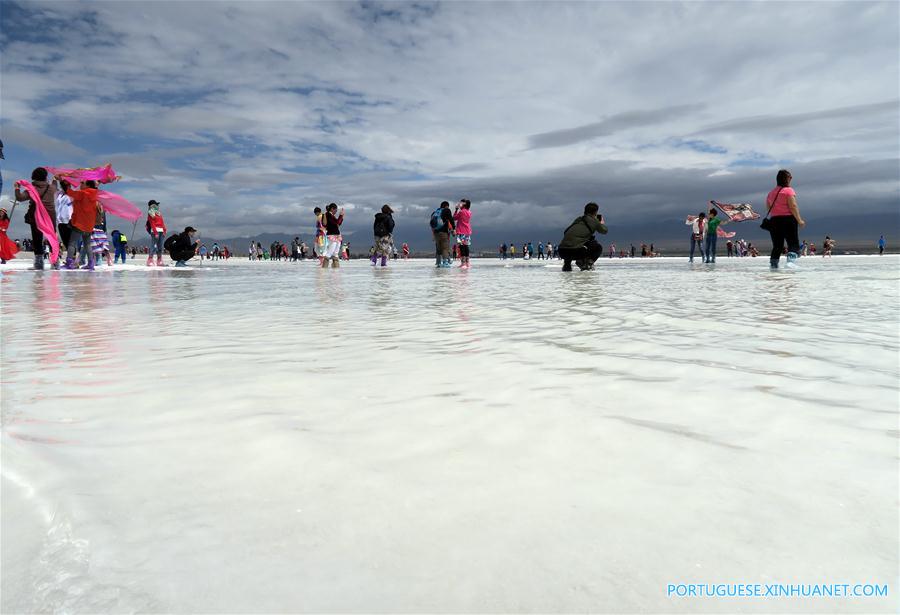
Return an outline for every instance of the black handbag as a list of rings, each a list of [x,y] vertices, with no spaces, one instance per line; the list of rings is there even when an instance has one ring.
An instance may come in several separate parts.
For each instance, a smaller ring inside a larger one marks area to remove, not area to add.
[[[767,231],[771,231],[772,227],[771,218],[770,220],[769,215],[781,191],[784,187],[781,187],[773,199],[772,204],[768,207],[766,216],[760,224],[760,228]]]

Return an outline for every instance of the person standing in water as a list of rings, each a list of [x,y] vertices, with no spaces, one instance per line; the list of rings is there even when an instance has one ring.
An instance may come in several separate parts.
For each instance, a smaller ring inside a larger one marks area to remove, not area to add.
[[[153,257],[155,253],[156,256],[155,266],[163,266],[163,257],[165,237],[167,231],[167,227],[159,209],[159,202],[151,199],[148,203],[148,216],[145,225],[146,230],[150,236],[150,244],[146,266],[154,266]]]
[[[330,260],[332,268],[339,268],[339,260],[341,256],[342,242],[342,237],[340,227],[344,220],[344,209],[341,208],[339,214],[337,204],[331,203],[326,207],[324,224],[325,226],[325,244],[324,257],[322,261],[322,267],[327,268]]]
[[[394,247],[392,234],[395,227],[395,223],[392,216],[393,210],[388,204],[382,206],[380,213],[376,214],[373,225],[374,241],[375,239],[373,254],[371,260],[371,264],[375,266],[380,256],[381,267],[386,267]]]
[[[879,252],[879,255],[883,255],[886,243],[883,235],[881,235],[880,238],[877,243]]]
[[[604,223],[603,217],[599,213],[599,207],[594,201],[585,205],[583,215],[575,219],[564,232],[563,240],[558,244],[557,253],[564,261],[562,271],[572,271],[571,265],[573,260],[581,270],[588,270],[593,268],[593,264],[602,254],[602,246],[594,238],[594,233],[606,234],[608,230]]]
[[[14,191],[16,202],[28,201],[29,205],[25,215],[25,222],[30,225],[32,248],[34,255],[34,261],[33,270],[44,270],[44,256],[42,248],[45,239],[43,233],[37,226],[36,213],[37,204],[33,201],[28,191],[20,191],[17,186]],[[31,182],[47,212],[54,228],[56,231],[56,211],[55,206],[56,188],[47,181],[48,173],[44,167],[36,167],[31,174]],[[54,268],[58,268],[59,264],[54,262]]]
[[[326,239],[325,216],[320,207],[314,207],[315,223],[315,237],[313,247],[313,253],[319,260],[320,264],[324,263],[325,244]]]
[[[834,245],[836,245],[836,241],[831,238],[830,236],[826,236],[823,242],[823,258],[827,256],[832,257]]]
[[[804,227],[806,223],[801,216],[796,198],[796,193],[791,187],[792,176],[789,171],[782,169],[776,175],[776,187],[769,192],[766,199],[769,222],[769,230],[773,246],[770,255],[770,267],[776,270],[785,242],[788,250],[786,266],[790,268],[796,267],[796,261],[799,257],[800,244],[799,237],[799,228]]]
[[[57,191],[55,199],[55,203],[57,218],[57,229],[61,239],[62,245],[67,247],[72,231],[69,223],[71,218],[73,209],[72,200],[66,192],[70,186],[68,182],[64,180],[54,180],[53,184]]]
[[[449,208],[449,202],[443,201],[437,209],[431,214],[430,224],[435,244],[435,257],[436,267],[441,268],[450,268],[450,234],[454,231],[453,222],[453,216]]]
[[[6,209],[0,207],[0,263],[4,264],[9,260],[15,258],[15,254],[19,251],[17,244],[8,238],[7,231],[10,224],[10,219]]]
[[[692,226],[691,235],[691,240],[689,262],[693,263],[695,250],[699,250],[701,261],[705,260],[703,244],[704,234],[706,227],[706,216],[705,212],[700,212],[694,220],[685,223]],[[632,254],[635,247],[632,244]]]
[[[70,221],[71,233],[67,249],[65,269],[75,269],[75,253],[80,239],[81,245],[81,255],[85,256],[87,270],[94,270],[94,258],[91,247],[91,235],[97,218],[101,211],[97,196],[96,181],[86,181],[78,191],[68,188],[67,193],[72,199],[73,209]]]
[[[459,268],[470,269],[470,248],[472,232],[470,207],[472,203],[467,199],[461,199],[457,205],[453,215],[456,231],[456,238],[459,250],[459,255],[461,263]]]
[[[714,207],[709,210],[709,217],[706,226],[706,237],[705,242],[706,246],[705,263],[715,263],[716,259],[716,248],[718,227],[728,223],[728,220],[722,220],[717,217],[717,211]]]

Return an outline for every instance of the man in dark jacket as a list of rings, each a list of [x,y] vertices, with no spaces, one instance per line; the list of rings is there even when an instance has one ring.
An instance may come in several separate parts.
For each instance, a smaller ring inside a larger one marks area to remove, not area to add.
[[[602,246],[594,238],[594,233],[606,234],[607,230],[597,204],[592,202],[584,206],[584,214],[575,220],[564,232],[564,237],[558,246],[558,253],[564,261],[563,271],[572,271],[571,264],[573,260],[581,270],[593,269],[593,264],[602,253]]]
[[[183,233],[177,235],[169,250],[170,257],[176,261],[175,267],[186,267],[186,261],[191,259],[196,253],[198,242],[193,241],[197,230],[189,226],[185,228]]]

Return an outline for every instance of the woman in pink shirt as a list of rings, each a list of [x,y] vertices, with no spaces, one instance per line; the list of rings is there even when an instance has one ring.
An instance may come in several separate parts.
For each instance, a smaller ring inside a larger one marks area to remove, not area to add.
[[[795,191],[790,187],[792,177],[789,171],[783,169],[778,171],[776,178],[777,186],[771,190],[766,199],[767,209],[767,215],[770,219],[769,231],[772,239],[773,247],[770,256],[770,265],[773,269],[778,268],[778,264],[785,242],[787,242],[787,266],[793,268],[800,251],[799,228],[805,226],[805,222],[801,217],[797,203]]]
[[[470,268],[469,254],[472,230],[470,223],[471,217],[470,208],[471,202],[467,199],[461,199],[457,205],[453,216],[461,264],[460,267],[466,269]]]

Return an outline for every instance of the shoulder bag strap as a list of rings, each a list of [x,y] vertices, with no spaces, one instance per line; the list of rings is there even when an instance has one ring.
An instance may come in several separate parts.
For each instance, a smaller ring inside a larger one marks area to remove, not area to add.
[[[772,201],[771,205],[768,206],[766,217],[768,218],[771,211],[775,204],[780,193],[783,189],[781,186]]]

